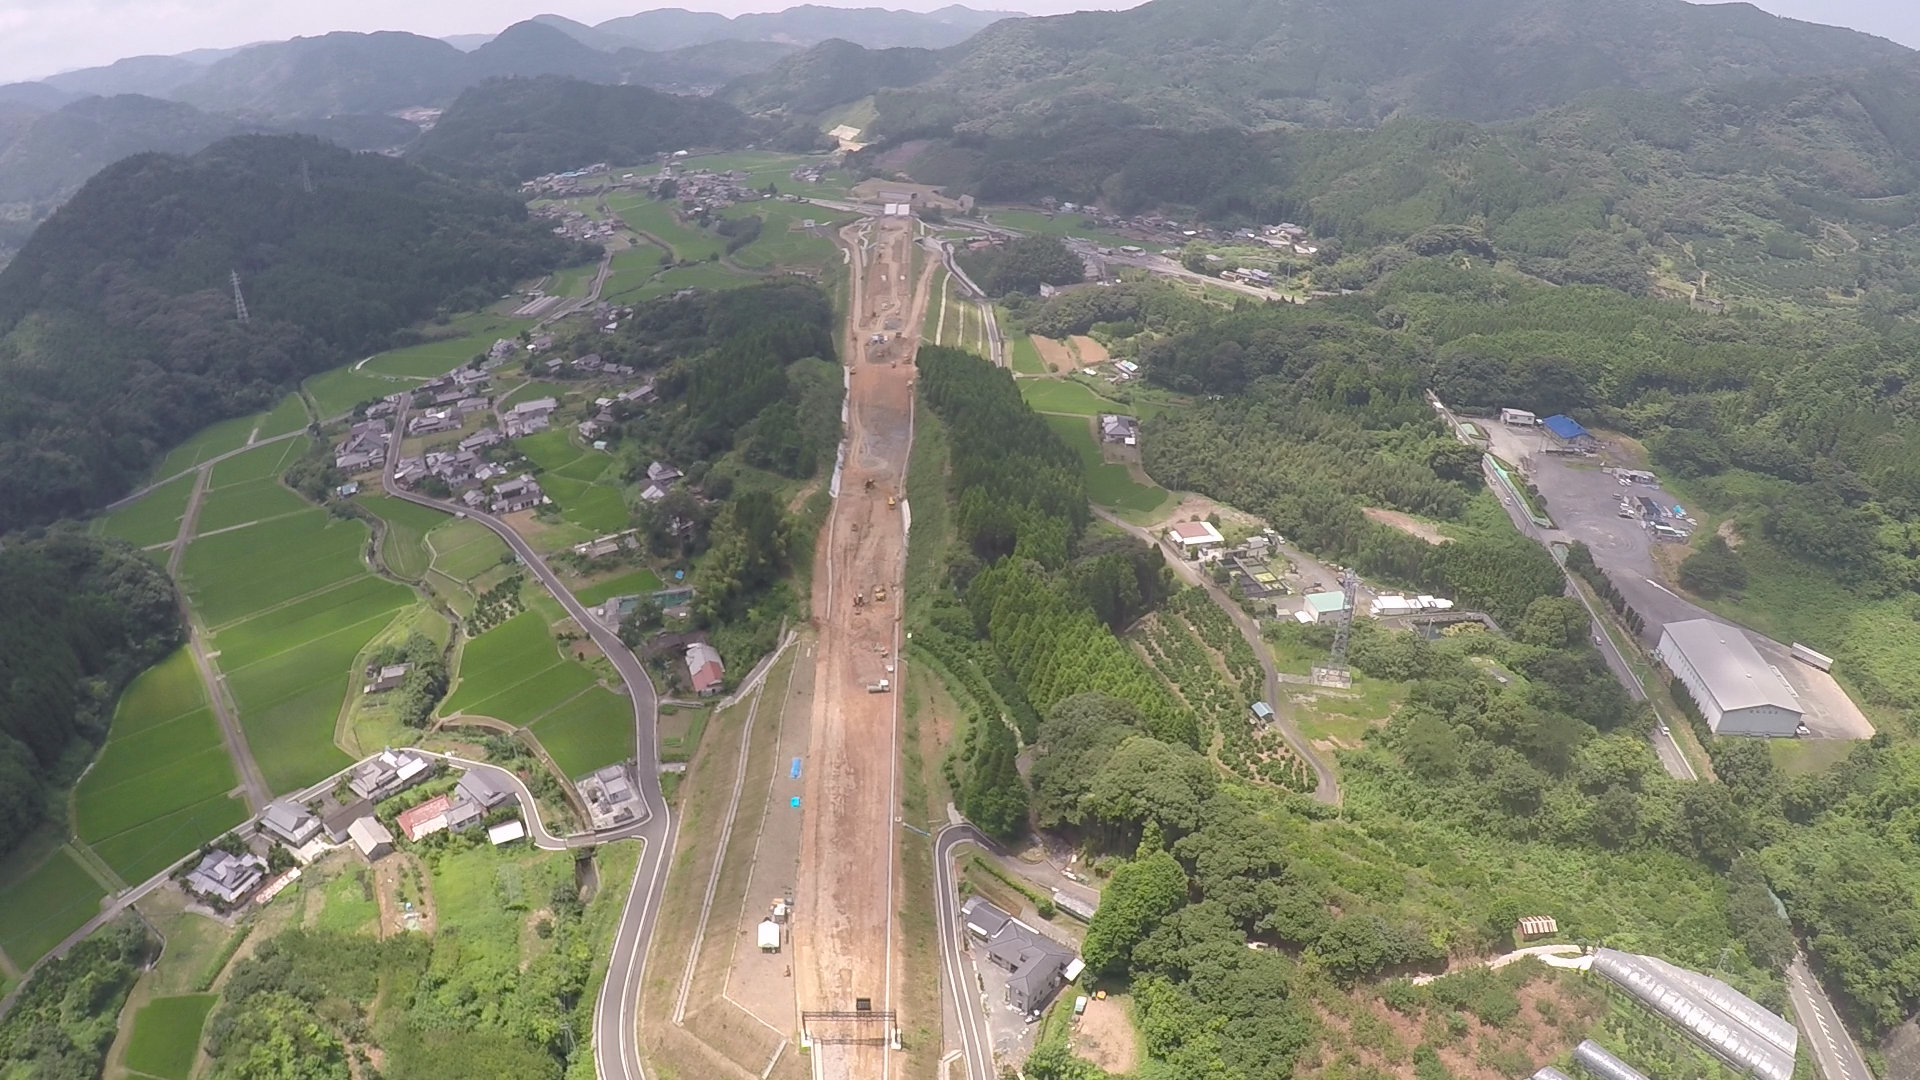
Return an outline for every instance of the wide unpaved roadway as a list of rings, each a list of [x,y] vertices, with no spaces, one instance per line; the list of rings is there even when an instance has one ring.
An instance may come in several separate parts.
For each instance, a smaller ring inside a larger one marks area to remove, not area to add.
[[[800,873],[796,886],[795,934],[797,997],[802,1012],[851,1012],[864,997],[876,1012],[896,1008],[899,973],[895,964],[897,694],[867,692],[868,684],[899,677],[885,670],[897,655],[905,531],[901,509],[887,507],[888,495],[901,495],[911,439],[913,356],[925,306],[925,285],[910,281],[913,223],[889,219],[856,223],[840,233],[851,258],[848,357],[851,374],[846,458],[841,487],[818,550],[812,602],[819,631],[811,743],[806,768]],[[880,1042],[889,1032],[882,1023],[809,1023],[816,1075],[826,1080],[885,1080],[895,1068],[894,1056]],[[873,600],[876,585],[888,591],[884,603]],[[886,344],[869,344],[875,334],[885,334]]]

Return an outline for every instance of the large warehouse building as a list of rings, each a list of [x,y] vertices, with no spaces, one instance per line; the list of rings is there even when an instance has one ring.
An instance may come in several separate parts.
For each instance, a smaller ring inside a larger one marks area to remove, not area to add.
[[[1803,711],[1781,675],[1765,662],[1741,629],[1706,618],[1666,624],[1655,655],[1688,689],[1715,734],[1732,735],[1794,736],[1799,726]]]

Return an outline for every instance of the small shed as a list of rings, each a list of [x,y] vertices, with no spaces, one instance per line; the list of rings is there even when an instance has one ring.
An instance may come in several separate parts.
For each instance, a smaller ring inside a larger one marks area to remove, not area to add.
[[[1520,935],[1524,940],[1551,935],[1558,932],[1557,921],[1551,916],[1540,915],[1538,916],[1524,916],[1519,919],[1518,928]]]
[[[356,847],[369,862],[374,861],[391,852],[393,843],[393,836],[381,823],[371,816],[357,818],[349,827],[348,835]]]
[[[1503,424],[1518,426],[1533,426],[1538,422],[1534,413],[1530,411],[1516,408],[1502,408],[1500,417]]]
[[[1254,721],[1260,724],[1268,724],[1272,722],[1275,716],[1273,708],[1266,701],[1254,701],[1250,707],[1250,712]]]
[[[487,831],[489,842],[494,846],[499,846],[514,841],[522,839],[526,836],[526,830],[522,821],[517,818],[510,821],[490,827]]]
[[[781,932],[779,924],[770,919],[765,919],[758,926],[758,944],[761,951],[775,953],[779,952],[781,947]]]

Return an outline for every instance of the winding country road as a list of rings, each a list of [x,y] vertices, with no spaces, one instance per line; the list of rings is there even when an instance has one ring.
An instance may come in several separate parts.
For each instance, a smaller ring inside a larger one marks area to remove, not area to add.
[[[1212,580],[1169,548],[1149,529],[1129,523],[1104,508],[1092,506],[1097,516],[1160,550],[1178,577],[1186,583],[1203,589],[1229,617],[1253,651],[1263,668],[1266,700],[1275,710],[1274,725],[1288,745],[1316,774],[1316,786],[1312,796],[1316,802],[1331,806],[1339,806],[1343,798],[1335,772],[1315,751],[1289,714],[1289,708],[1282,696],[1276,662],[1255,621]]]
[[[992,842],[972,825],[962,823],[947,826],[936,835],[934,845],[935,894],[937,903],[936,924],[940,947],[943,978],[948,1000],[953,1004],[959,1027],[961,1055],[966,1063],[965,1080],[994,1080],[993,1041],[979,988],[967,976],[965,927],[959,913],[959,896],[954,880],[953,864],[955,848],[968,843],[992,851]]]
[[[677,832],[677,824],[660,788],[657,737],[657,694],[642,665],[616,634],[592,617],[524,538],[497,517],[401,488],[393,479],[399,458],[400,439],[393,440],[382,482],[384,490],[394,498],[476,520],[497,534],[604,653],[624,682],[633,705],[638,786],[646,817],[620,834],[596,834],[592,842],[631,835],[645,844],[614,940],[607,974],[594,1009],[594,1050],[597,1075],[603,1080],[647,1080],[641,1058],[638,1027],[641,981]],[[394,423],[396,431],[405,431],[407,404],[403,398]]]

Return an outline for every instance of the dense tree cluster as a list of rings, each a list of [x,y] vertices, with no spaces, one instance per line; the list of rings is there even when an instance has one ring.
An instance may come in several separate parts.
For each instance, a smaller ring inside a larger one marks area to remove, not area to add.
[[[475,308],[567,257],[571,246],[527,221],[524,207],[506,196],[457,185],[380,155],[357,155],[308,137],[245,136],[217,143],[189,159],[150,153],[129,158],[101,172],[34,234],[0,280],[0,529],[82,513],[121,493],[164,449],[212,421],[265,407],[304,376],[404,341],[402,328],[441,311]],[[228,275],[239,272],[251,321],[237,321]]]
[[[449,683],[444,653],[440,647],[422,633],[412,630],[404,640],[382,646],[371,655],[367,665],[374,671],[389,665],[405,664],[408,668],[401,685],[385,693],[384,700],[401,722],[411,727],[425,727],[430,722],[433,712],[447,691]]]
[[[119,1028],[119,1014],[138,976],[153,957],[157,945],[140,920],[130,914],[110,924],[35,971],[0,1024],[0,1060],[17,1074],[50,1080],[83,1080],[100,1075]]]
[[[961,266],[978,286],[991,296],[1038,292],[1041,285],[1062,285],[1078,283],[1085,278],[1085,270],[1080,258],[1072,253],[1058,237],[1044,235],[1023,236],[1000,246],[965,252],[961,256]]]
[[[63,529],[49,532],[40,539],[0,549],[0,673],[0,855],[44,821],[50,792],[71,780],[106,734],[120,690],[138,673],[184,641],[172,582],[158,565],[122,543]]]

